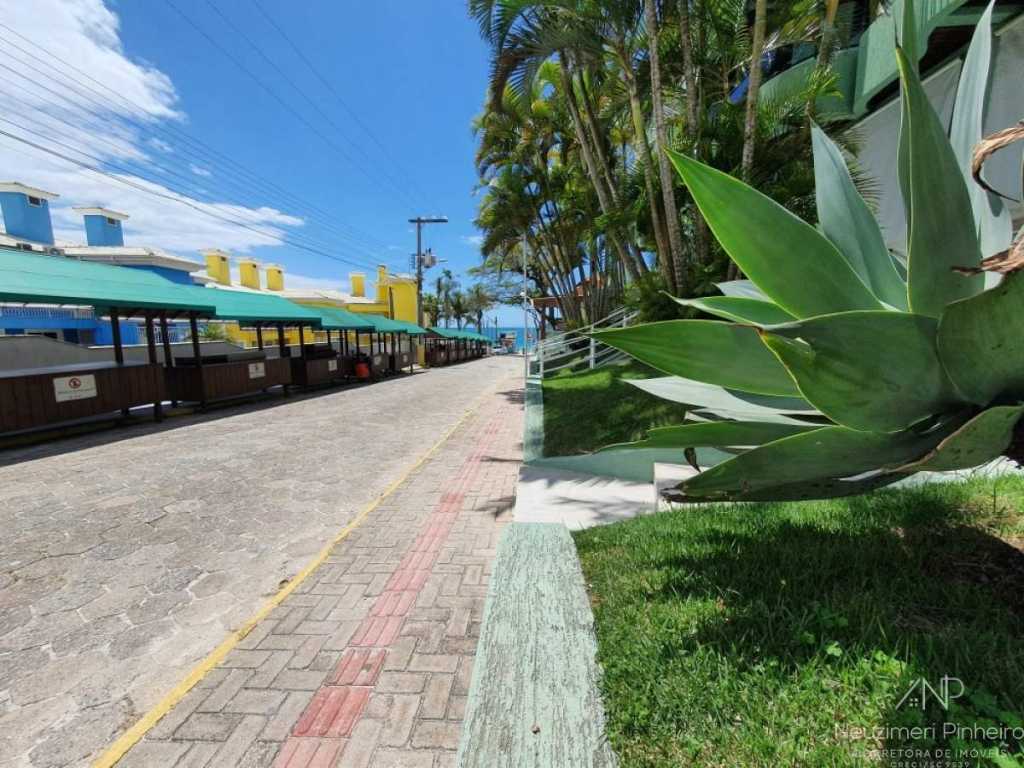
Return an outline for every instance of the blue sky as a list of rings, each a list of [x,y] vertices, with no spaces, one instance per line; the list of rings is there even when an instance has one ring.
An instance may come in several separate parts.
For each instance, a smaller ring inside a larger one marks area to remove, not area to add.
[[[472,120],[484,100],[488,67],[486,51],[460,0],[378,0],[368,3],[307,0],[301,3],[260,0],[262,6],[332,87],[325,86],[249,0],[40,0],[47,8],[19,14],[19,0],[0,0],[20,44],[48,44],[133,103],[112,96],[105,107],[124,129],[112,137],[126,146],[119,155],[110,139],[83,132],[72,142],[104,160],[106,170],[136,170],[139,176],[226,216],[250,222],[256,228],[248,232],[166,200],[140,200],[138,192],[46,157],[47,163],[25,159],[19,180],[62,193],[61,203],[135,206],[125,227],[128,240],[195,256],[194,247],[219,247],[285,265],[287,275],[345,287],[349,270],[367,271],[379,261],[406,272],[416,239],[407,219],[413,214],[447,214],[450,224],[426,227],[424,240],[466,284],[466,270],[480,259],[476,242]],[[40,135],[55,140],[85,119],[35,84],[18,81],[39,117],[55,133]],[[343,263],[289,246],[274,245],[252,233],[266,229],[356,263]],[[67,211],[56,210],[57,236],[71,237],[77,224]],[[242,183],[241,172],[220,154],[276,186]],[[10,151],[29,159],[34,151],[7,140]],[[31,63],[31,52],[15,52],[14,67]],[[71,84],[78,102],[90,95]],[[203,142],[198,150],[181,132]],[[54,77],[77,76],[62,68]],[[511,321],[516,311],[501,312]]]

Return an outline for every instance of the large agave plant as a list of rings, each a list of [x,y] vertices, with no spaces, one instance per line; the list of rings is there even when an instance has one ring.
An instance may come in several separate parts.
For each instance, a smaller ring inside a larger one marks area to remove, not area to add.
[[[665,495],[680,501],[825,498],[860,493],[895,482],[919,471],[946,471],[974,467],[1006,454],[1019,459],[1024,452],[1018,422],[1024,409],[1024,278],[1012,272],[1011,224],[998,199],[970,181],[971,152],[981,139],[982,111],[991,52],[991,5],[978,24],[962,72],[950,136],[927,100],[918,73],[912,8],[906,0],[898,56],[903,107],[897,170],[908,216],[906,259],[890,255],[873,215],[855,188],[841,151],[819,130],[812,131],[819,227],[812,227],[744,183],[685,156],[673,154],[671,158],[720,243],[750,280],[722,284],[723,296],[679,301],[723,320],[676,320],[602,332],[598,338],[671,376],[636,383],[653,394],[693,406],[685,424],[653,430],[636,447],[679,447],[693,463],[696,448],[717,447],[735,455],[683,482]],[[986,267],[1011,273],[986,291]]]

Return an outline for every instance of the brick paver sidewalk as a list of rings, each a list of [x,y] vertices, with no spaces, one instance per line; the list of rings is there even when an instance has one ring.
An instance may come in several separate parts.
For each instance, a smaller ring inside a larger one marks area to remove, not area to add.
[[[327,561],[262,622],[119,762],[119,766],[255,767],[298,768],[313,766],[438,768],[453,765],[491,566],[501,525],[510,515],[521,454],[522,422],[522,382],[511,379],[489,396],[447,441],[332,552]]]

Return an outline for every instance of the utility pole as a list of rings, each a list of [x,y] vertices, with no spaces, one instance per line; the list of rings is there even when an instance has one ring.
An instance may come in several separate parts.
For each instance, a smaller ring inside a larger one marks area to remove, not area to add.
[[[411,223],[416,225],[416,237],[417,241],[416,254],[416,274],[417,296],[417,325],[423,326],[422,290],[423,278],[422,226],[426,224],[443,223],[448,223],[448,218],[443,216],[439,217],[426,217],[419,216],[407,220]]]

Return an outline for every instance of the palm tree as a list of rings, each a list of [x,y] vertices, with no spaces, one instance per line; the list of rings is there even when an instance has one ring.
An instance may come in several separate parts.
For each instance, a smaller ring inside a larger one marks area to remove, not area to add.
[[[482,283],[474,283],[469,289],[466,295],[466,300],[467,310],[469,314],[473,319],[478,332],[483,332],[483,318],[485,313],[494,306],[494,298],[492,295]]]
[[[652,105],[655,127],[655,143],[671,258],[671,273],[678,296],[687,293],[687,279],[683,244],[674,187],[676,177],[671,167],[666,150],[669,146],[664,105],[659,46],[658,17],[655,0],[644,0],[644,16],[648,39]]]
[[[430,318],[430,324],[436,326],[440,325],[440,304],[436,295],[429,293],[425,293],[422,297],[422,302],[424,314]]]
[[[815,219],[808,119],[816,99],[835,86],[826,52],[819,55],[819,70],[804,92],[767,102],[760,97],[763,51],[797,42],[811,42],[834,22],[833,0],[787,4],[767,8],[766,0],[757,1],[750,20],[745,0],[493,0],[467,0],[491,50],[493,74],[486,107],[474,124],[480,144],[477,159],[483,194],[477,221],[485,235],[481,276],[498,285],[506,271],[521,272],[526,236],[527,274],[540,294],[554,299],[564,322],[570,326],[603,316],[600,309],[621,298],[623,282],[643,279],[681,295],[703,295],[725,277],[729,261],[712,237],[699,210],[669,168],[665,152],[671,146],[727,173],[743,177],[798,215]],[[647,276],[649,254],[654,254],[652,275]]]
[[[461,289],[454,289],[449,296],[449,309],[451,317],[456,321],[457,327],[461,331],[464,322],[468,315],[467,295]]]

